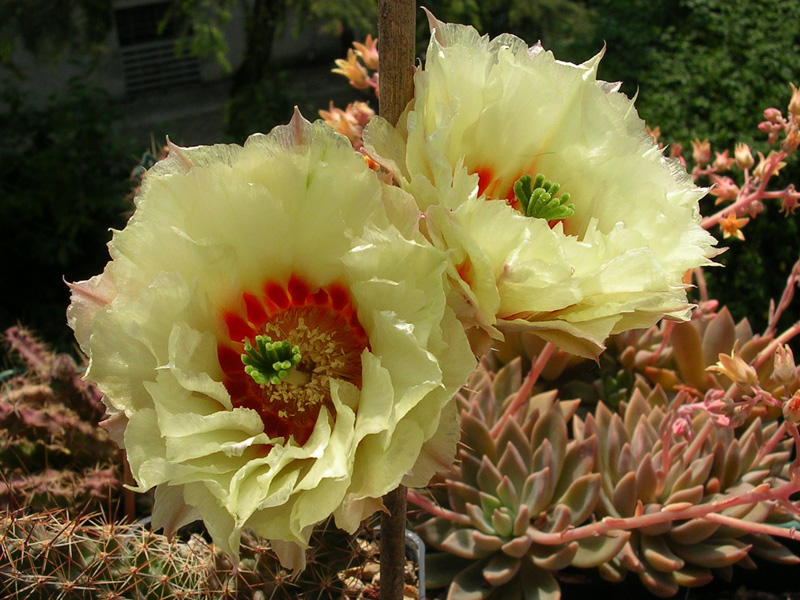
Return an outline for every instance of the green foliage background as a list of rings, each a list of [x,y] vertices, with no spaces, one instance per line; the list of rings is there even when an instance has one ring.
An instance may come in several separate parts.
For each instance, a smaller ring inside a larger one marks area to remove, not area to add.
[[[110,99],[104,91],[76,79],[71,81],[65,94],[50,99],[43,108],[35,108],[14,87],[0,91],[0,102],[6,106],[0,121],[0,244],[2,259],[0,269],[3,291],[0,307],[0,326],[4,330],[18,321],[30,326],[59,347],[68,348],[73,343],[64,318],[69,295],[63,280],[74,281],[88,278],[102,271],[109,257],[105,245],[110,238],[110,227],[122,228],[133,205],[124,197],[132,190],[127,177],[134,163],[132,151],[116,135],[114,129],[115,112]]]

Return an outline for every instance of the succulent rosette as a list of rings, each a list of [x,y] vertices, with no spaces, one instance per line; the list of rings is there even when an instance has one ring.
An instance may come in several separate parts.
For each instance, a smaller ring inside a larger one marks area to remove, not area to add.
[[[596,357],[609,334],[649,326],[665,316],[684,320],[689,315],[683,276],[688,269],[708,264],[715,253],[713,238],[699,226],[698,201],[706,191],[696,187],[677,160],[663,157],[629,99],[618,91],[618,85],[596,79],[602,53],[580,65],[562,62],[538,45],[530,48],[516,36],[482,37],[471,27],[443,23],[430,16],[432,35],[424,66],[415,75],[415,97],[396,128],[376,116],[364,131],[365,148],[414,196],[425,215],[424,229],[434,244],[449,251],[449,272],[457,314],[479,339],[513,330],[530,330],[575,354]]]
[[[568,438],[567,424],[578,408],[579,401],[559,402],[554,391],[527,396],[512,415],[508,409],[521,392],[522,376],[521,359],[516,359],[495,373],[484,367],[477,369],[457,399],[461,411],[462,434],[457,465],[441,477],[440,486],[430,486],[437,505],[447,510],[419,524],[418,532],[434,550],[426,559],[428,587],[448,587],[447,600],[485,599],[494,600],[519,599],[558,600],[561,591],[554,572],[569,567],[594,568],[612,559],[628,540],[628,533],[548,545],[537,542],[536,533],[561,534],[589,520],[599,499],[601,475],[592,472],[597,452],[597,440],[591,437],[578,441]]]
[[[787,480],[791,440],[775,443],[774,435],[779,426],[776,420],[764,425],[757,417],[742,432],[716,427],[707,412],[698,412],[676,435],[674,415],[680,404],[678,397],[670,401],[659,386],[646,396],[638,387],[619,413],[613,413],[601,402],[585,421],[575,418],[577,439],[595,439],[599,442],[596,469],[601,475],[600,499],[596,511],[597,517],[630,518],[637,514],[649,515],[693,505],[704,504],[750,492],[758,485],[779,483]],[[610,581],[619,583],[632,570],[650,592],[660,597],[675,596],[681,586],[696,587],[709,583],[715,574],[730,580],[733,565],[755,568],[751,555],[790,565],[800,562],[788,549],[766,534],[750,532],[732,525],[696,518],[648,525],[633,530],[626,546],[614,557],[599,567],[600,576]],[[752,523],[781,523],[790,520],[790,514],[778,503],[760,502],[720,509],[719,514]]]
[[[416,232],[414,203],[402,190],[384,185],[344,138],[321,123],[310,124],[297,114],[289,125],[249,138],[243,147],[232,145],[171,149],[169,157],[149,171],[136,201],[136,211],[123,231],[116,231],[109,246],[112,260],[101,275],[74,285],[68,320],[90,362],[86,377],[99,385],[110,413],[109,428],[121,434],[138,491],[156,487],[155,525],[171,530],[198,517],[204,520],[216,544],[236,556],[242,528],[249,527],[272,541],[285,562],[299,567],[313,525],[334,514],[338,525],[350,531],[381,505],[381,496],[398,485],[425,486],[436,468],[446,467],[455,453],[458,425],[453,397],[475,365],[462,326],[446,303],[444,256]]]

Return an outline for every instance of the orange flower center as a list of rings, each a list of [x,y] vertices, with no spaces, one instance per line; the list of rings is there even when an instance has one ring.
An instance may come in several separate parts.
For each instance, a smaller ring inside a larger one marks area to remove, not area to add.
[[[266,433],[272,437],[293,437],[302,446],[311,435],[322,406],[326,406],[334,413],[330,392],[330,378],[336,378],[361,388],[361,354],[368,346],[367,334],[359,322],[348,289],[337,282],[314,290],[300,277],[292,274],[286,285],[269,280],[258,295],[247,292],[242,294],[243,311],[225,311],[223,315],[229,338],[218,343],[218,358],[225,377],[223,382],[231,396],[234,407],[246,407],[257,411],[263,420]],[[301,358],[288,378],[281,382],[259,384],[246,372],[242,359],[245,342],[264,334],[275,340],[288,341],[290,345],[299,347]]]

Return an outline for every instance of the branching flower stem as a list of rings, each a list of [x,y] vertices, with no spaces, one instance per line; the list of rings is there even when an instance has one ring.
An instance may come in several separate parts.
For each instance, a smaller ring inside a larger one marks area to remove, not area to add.
[[[557,545],[599,535],[611,535],[615,532],[632,530],[668,522],[694,519],[698,518],[730,525],[747,532],[768,534],[791,539],[800,539],[800,533],[794,529],[786,529],[747,521],[718,514],[722,511],[733,507],[767,501],[788,501],[789,497],[800,490],[800,478],[774,488],[765,483],[746,493],[727,496],[716,501],[698,505],[687,503],[679,503],[665,506],[661,511],[648,514],[638,514],[632,517],[625,518],[607,517],[599,521],[562,532],[548,533],[529,527],[527,533],[535,543],[545,545]]]
[[[701,220],[701,227],[707,230],[723,221],[729,214],[734,213],[738,215],[745,211],[750,205],[763,199],[782,197],[791,192],[766,192],[766,187],[770,179],[779,169],[780,162],[789,155],[785,151],[780,151],[769,156],[765,162],[762,176],[756,189],[751,189],[751,179],[747,177],[745,183],[739,192],[735,202],[712,215]]]
[[[554,351],[555,347],[552,343],[548,342],[541,351],[524,382],[511,404],[491,429],[491,433],[492,437],[496,437],[502,429],[508,419],[515,414],[519,407],[523,405],[528,399],[538,378],[543,370]]]

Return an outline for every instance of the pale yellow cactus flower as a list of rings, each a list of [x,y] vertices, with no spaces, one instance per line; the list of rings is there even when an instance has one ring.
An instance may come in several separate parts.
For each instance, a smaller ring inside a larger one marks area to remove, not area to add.
[[[452,303],[478,348],[504,331],[529,330],[578,355],[597,356],[609,334],[650,326],[664,316],[686,320],[690,309],[682,277],[689,269],[712,263],[715,239],[699,226],[698,201],[706,192],[695,186],[677,159],[666,158],[649,136],[631,101],[613,84],[596,79],[602,52],[582,65],[562,62],[538,45],[531,47],[517,37],[505,34],[491,40],[470,27],[441,22],[430,16],[432,34],[424,66],[415,73],[415,96],[396,128],[375,117],[364,131],[365,150],[394,175],[396,181],[414,196],[424,214],[423,229],[436,246],[449,252]]]
[[[401,189],[384,185],[345,138],[319,122],[311,125],[296,113],[291,123],[237,145],[170,149],[170,155],[147,173],[130,222],[110,241],[111,260],[101,275],[74,285],[68,320],[90,362],[86,378],[98,383],[110,413],[109,428],[122,438],[138,491],[156,488],[153,522],[169,531],[202,517],[216,545],[236,557],[242,528],[249,527],[271,540],[286,565],[300,567],[312,527],[333,513],[339,526],[350,531],[382,505],[381,497],[399,484],[421,486],[454,458],[459,429],[453,397],[476,364],[461,325],[446,303],[446,258],[417,232],[414,202]]]

